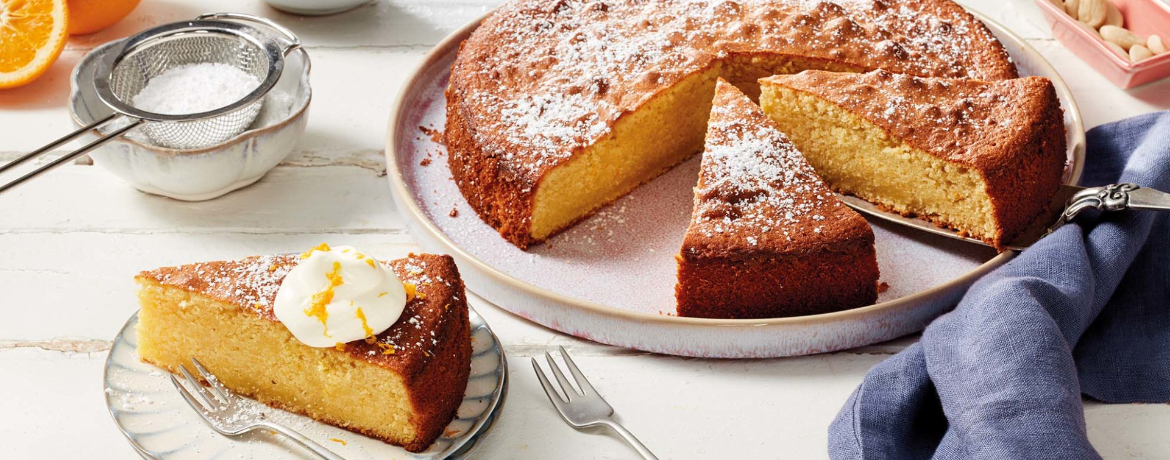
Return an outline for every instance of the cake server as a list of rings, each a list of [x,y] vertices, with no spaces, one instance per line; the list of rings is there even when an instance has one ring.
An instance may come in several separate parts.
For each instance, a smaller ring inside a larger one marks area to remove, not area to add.
[[[1093,209],[1106,212],[1133,210],[1170,211],[1170,193],[1164,192],[1130,183],[1121,183],[1095,187],[1085,187],[1062,185],[1052,199],[1047,211],[1036,219],[1029,227],[1005,246],[1007,250],[1024,250],[1062,225],[1071,221],[1083,211]],[[965,235],[951,229],[940,227],[933,223],[913,217],[904,216],[881,208],[857,197],[838,195],[846,204],[863,213],[891,222],[931,233],[987,246],[986,242]]]
[[[287,29],[267,19],[239,13],[212,13],[199,16],[194,20],[166,24],[142,32],[125,40],[119,51],[109,53],[94,69],[94,91],[113,113],[0,167],[0,173],[39,157],[74,140],[88,131],[110,126],[115,127],[97,139],[9,182],[0,184],[0,194],[138,128],[154,142],[165,147],[180,149],[202,147],[227,140],[245,130],[259,114],[263,98],[279,79],[283,70],[284,56],[301,46],[299,39]],[[195,63],[219,63],[236,67],[260,81],[259,86],[238,101],[218,109],[192,114],[163,114],[137,109],[130,102],[152,78],[176,66]],[[275,34],[244,23],[259,23]]]

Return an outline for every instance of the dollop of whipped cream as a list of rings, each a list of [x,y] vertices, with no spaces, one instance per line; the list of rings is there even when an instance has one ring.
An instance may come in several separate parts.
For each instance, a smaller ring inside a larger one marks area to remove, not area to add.
[[[312,347],[330,347],[374,336],[386,330],[399,319],[407,301],[406,289],[401,281],[388,267],[351,247],[341,246],[333,248],[323,244],[301,255],[301,260],[285,277],[277,293],[273,308],[276,318],[287,327],[296,339]]]

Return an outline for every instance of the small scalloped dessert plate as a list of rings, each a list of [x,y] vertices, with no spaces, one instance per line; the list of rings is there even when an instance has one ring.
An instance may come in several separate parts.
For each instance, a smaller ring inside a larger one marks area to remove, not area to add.
[[[1011,259],[1014,252],[997,253],[989,248],[889,222],[893,216],[867,217],[874,230],[881,280],[889,286],[874,305],[826,314],[784,318],[731,320],[675,317],[676,258],[689,219],[699,160],[697,155],[546,242],[526,251],[515,248],[479,219],[456,187],[447,164],[445,148],[436,134],[446,123],[445,89],[459,45],[478,26],[478,20],[451,34],[429,53],[403,87],[391,115],[387,136],[388,178],[396,204],[412,236],[425,251],[454,256],[468,289],[498,306],[546,327],[598,342],[657,353],[714,358],[761,358],[813,354],[864,346],[920,331],[932,320],[954,306],[973,281]],[[1085,155],[1084,128],[1071,91],[1053,67],[1024,40],[983,15],[972,11],[1001,41],[1022,74],[1051,78],[1064,110],[1068,149],[1064,184],[1075,184],[1080,177]]]
[[[198,460],[232,458],[317,458],[307,451],[279,436],[256,432],[233,438],[222,436],[212,430],[180,396],[171,383],[166,371],[141,361],[137,353],[137,337],[135,330],[138,320],[136,313],[129,320],[115,339],[105,364],[104,379],[107,406],[114,421],[136,451],[145,458],[153,460]],[[445,433],[425,451],[416,454],[378,440],[318,422],[308,418],[256,403],[263,416],[295,430],[349,460],[384,460],[463,459],[469,455],[492,426],[504,403],[507,386],[507,364],[502,345],[481,316],[469,307],[473,351],[470,377],[465,396],[455,418],[445,429]]]

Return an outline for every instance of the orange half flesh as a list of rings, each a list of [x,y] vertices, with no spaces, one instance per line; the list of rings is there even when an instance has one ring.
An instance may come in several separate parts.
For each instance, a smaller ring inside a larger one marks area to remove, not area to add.
[[[63,49],[67,38],[67,22],[68,14],[65,0],[0,0],[0,88],[11,88],[26,84],[34,80],[46,71],[57,58]]]

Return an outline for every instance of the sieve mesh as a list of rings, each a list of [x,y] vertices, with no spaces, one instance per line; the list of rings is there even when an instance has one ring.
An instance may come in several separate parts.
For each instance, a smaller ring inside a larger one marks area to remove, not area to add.
[[[261,47],[243,38],[230,35],[199,33],[173,35],[162,38],[123,57],[112,69],[109,80],[110,90],[114,97],[126,105],[132,105],[132,100],[152,78],[176,66],[201,63],[218,63],[232,66],[255,77],[258,82],[266,79],[271,68],[268,56]],[[256,97],[254,101],[229,112],[209,118],[177,121],[148,121],[138,128],[155,143],[161,146],[179,149],[199,148],[225,141],[245,130],[253,121],[261,109],[262,97]]]

